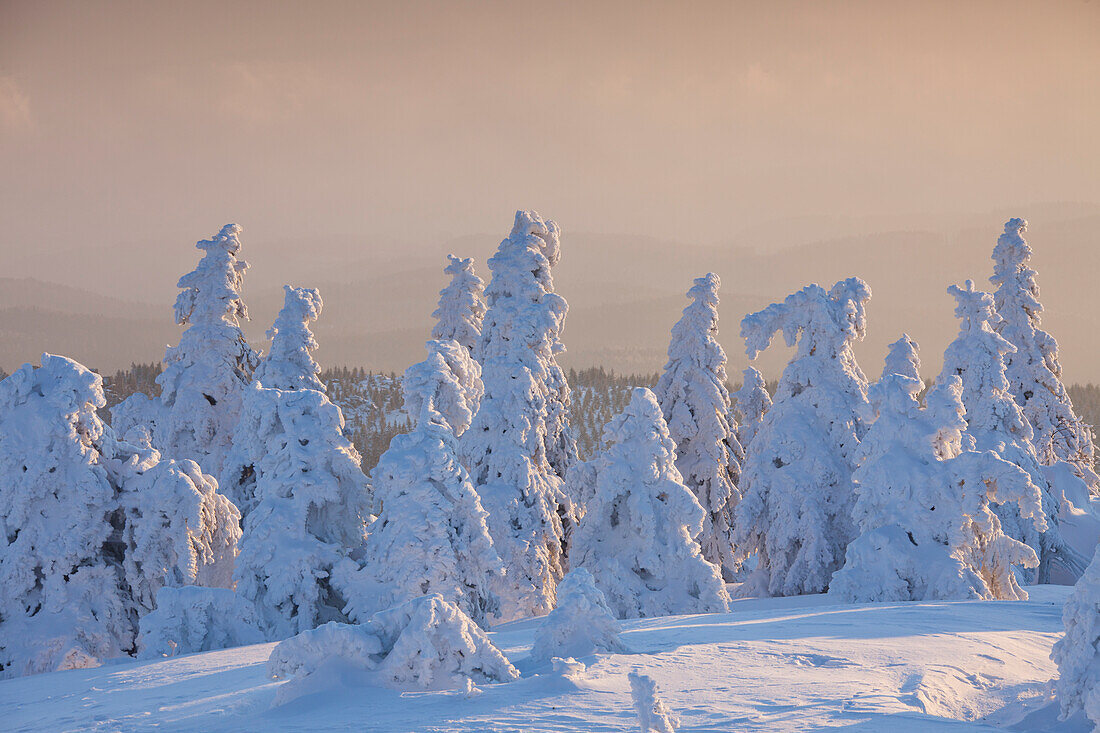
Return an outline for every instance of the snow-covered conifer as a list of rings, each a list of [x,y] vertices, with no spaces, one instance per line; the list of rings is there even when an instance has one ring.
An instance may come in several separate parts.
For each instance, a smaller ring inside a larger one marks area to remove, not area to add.
[[[1014,566],[1033,567],[1039,562],[1031,548],[1003,534],[990,501],[1015,502],[1025,514],[1043,522],[1039,492],[1022,470],[989,452],[963,451],[962,431],[966,428],[961,400],[962,383],[956,375],[941,380],[929,393],[925,410],[916,399],[923,385],[919,377],[916,344],[906,336],[892,344],[881,379],[868,390],[877,418],[858,447],[860,464],[853,475],[857,499],[853,510],[862,534],[847,546],[845,566],[832,577],[828,593],[850,602],[973,598],[1011,600],[1027,598],[1015,579]]]
[[[1004,356],[1009,389],[1034,431],[1032,442],[1041,465],[1051,465],[1058,461],[1069,462],[1078,477],[1085,481],[1092,493],[1100,493],[1100,478],[1095,471],[1092,429],[1075,413],[1072,402],[1062,381],[1057,342],[1041,325],[1042,306],[1038,300],[1040,292],[1035,279],[1036,272],[1029,265],[1032,250],[1022,236],[1027,227],[1025,219],[1013,218],[1007,222],[993,252],[994,274],[990,279],[997,288],[994,294],[996,310],[1002,319],[993,328],[1017,349]]]
[[[241,550],[236,567],[237,592],[255,604],[265,633],[273,641],[327,622],[346,618],[341,611],[350,599],[331,575],[333,567],[361,549],[371,501],[357,451],[344,435],[342,411],[319,391],[308,389],[289,391],[264,388],[257,381],[246,390],[232,456],[222,483],[231,488],[244,516]]]
[[[190,461],[162,460],[157,451],[120,442],[95,413],[105,402],[100,377],[70,359],[44,354],[39,369],[27,364],[0,383],[0,511],[0,650],[0,677],[95,665],[102,659],[131,653],[139,618],[152,609],[161,586],[225,580],[225,567],[236,551],[238,514],[229,502],[214,492],[214,481]]]
[[[286,640],[274,648],[268,661],[268,673],[275,678],[295,677],[296,683],[337,658],[375,675],[380,683],[401,688],[460,689],[470,683],[509,682],[519,678],[519,673],[493,644],[482,630],[455,605],[447,602],[439,594],[420,597],[378,613],[359,625],[329,623]]]
[[[737,430],[737,437],[744,451],[748,451],[750,443],[760,428],[765,414],[772,405],[772,399],[766,388],[766,382],[761,372],[751,365],[743,371],[743,380],[741,388],[731,395],[732,405],[740,418],[740,424]]]
[[[456,442],[450,423],[435,409],[436,399],[447,405],[462,404],[461,386],[451,381],[453,375],[437,350],[427,360],[408,369],[404,381],[407,408],[418,408],[414,430],[395,437],[371,474],[375,503],[381,508],[364,546],[362,566],[344,580],[351,597],[347,611],[353,620],[363,621],[373,613],[426,594],[438,594],[483,626],[500,611],[497,591],[505,572],[489,533],[487,515],[465,469],[456,456]],[[455,341],[446,341],[452,345],[457,352],[466,353]]]
[[[237,319],[249,317],[241,295],[243,276],[249,264],[240,258],[239,225],[228,224],[212,239],[198,242],[196,246],[205,253],[195,270],[183,276],[177,285],[180,289],[175,306],[176,323],[187,327],[177,346],[168,348],[164,359],[165,369],[157,379],[166,413],[154,436],[160,449],[170,457],[196,460],[209,474],[220,475],[233,432],[239,418],[243,391],[251,381],[258,357],[248,344]]]
[[[730,397],[726,385],[726,355],[717,340],[720,279],[715,273],[696,279],[686,295],[692,300],[672,330],[667,363],[655,389],[670,435],[676,446],[676,465],[686,485],[693,491],[706,513],[699,540],[705,559],[720,567],[726,580],[733,580],[741,567],[732,544],[732,514],[741,497],[737,484],[744,452],[736,434],[736,425],[731,423]]]
[[[562,481],[550,460],[555,435],[568,437],[560,402],[567,385],[554,356],[561,348],[559,337],[567,309],[564,299],[554,292],[550,268],[558,259],[558,226],[531,212],[519,211],[512,231],[488,263],[493,276],[487,291],[488,309],[475,356],[481,363],[485,393],[471,427],[463,434],[461,446],[464,461],[490,515],[489,526],[497,549],[507,568],[508,590],[502,599],[505,619],[549,613],[554,603],[555,587],[563,573],[562,543],[563,533],[562,516],[570,517],[573,510],[561,487]]]
[[[1070,717],[1083,710],[1096,729],[1100,729],[1100,548],[1098,548],[1090,564],[1076,584],[1063,609],[1064,636],[1054,644],[1051,656],[1058,668],[1058,676],[1053,687],[1060,703],[1062,720]]]
[[[685,486],[675,464],[675,448],[654,395],[648,388],[636,388],[626,409],[606,426],[604,436],[605,449],[596,460],[596,493],[574,536],[571,559],[571,567],[588,569],[619,619],[690,613],[725,612],[730,601],[717,566],[705,560],[695,539],[701,530],[704,513],[693,493]]]
[[[265,387],[283,390],[312,389],[324,392],[326,388],[319,376],[321,370],[311,353],[319,347],[308,325],[320,316],[323,304],[317,289],[297,288],[285,285],[284,305],[266,336],[271,339],[271,350],[263,357],[253,377]]]
[[[1010,393],[1004,357],[1016,353],[1016,348],[992,328],[1000,321],[991,294],[975,290],[970,280],[964,288],[952,286],[947,289],[956,299],[955,315],[960,319],[960,333],[945,351],[942,375],[959,375],[963,384],[962,400],[967,422],[966,434],[973,440],[977,450],[994,452],[1002,458],[1022,468],[1040,490],[1046,522],[1038,526],[1020,514],[1019,508],[1012,504],[998,505],[996,509],[1006,534],[1027,544],[1035,550],[1041,560],[1034,580],[1048,583],[1053,566],[1060,566],[1073,580],[1083,572],[1088,560],[1064,541],[1058,528],[1060,504],[1059,493],[1051,484],[1051,476],[1040,466],[1032,443],[1033,429]]]
[[[265,640],[254,607],[230,589],[192,586],[166,587],[160,589],[156,597],[156,610],[141,618],[138,645],[140,658],[160,658],[260,643]]]
[[[598,652],[624,652],[625,647],[620,638],[620,624],[607,604],[605,596],[596,586],[592,575],[583,568],[577,568],[567,573],[558,587],[557,606],[545,618],[536,630],[530,658],[542,662],[549,661],[553,658],[583,657]]]
[[[449,263],[444,272],[452,277],[450,282],[439,294],[438,308],[431,314],[437,321],[431,332],[431,338],[438,340],[454,340],[470,352],[474,350],[481,336],[482,326],[487,306],[484,297],[485,283],[475,272],[472,258],[461,258],[448,254]]]
[[[656,682],[650,677],[635,671],[628,674],[633,704],[638,716],[641,733],[675,733],[681,721],[665,704],[657,695]]]
[[[456,437],[461,436],[470,425],[478,409],[484,391],[480,366],[460,344],[453,340],[431,340],[425,345],[430,355],[427,359],[408,368],[402,377],[402,388],[404,396],[404,408],[413,422],[420,418],[426,400],[430,399],[434,411],[444,418]]]
[[[758,568],[745,590],[773,595],[794,595],[826,591],[831,575],[843,564],[845,548],[856,532],[851,513],[854,497],[852,479],[859,443],[867,429],[870,409],[866,396],[867,382],[855,359],[853,344],[865,334],[865,306],[871,291],[858,277],[840,281],[827,291],[815,284],[788,296],[785,301],[743,318],[741,329],[751,359],[769,346],[775,333],[782,332],[787,344],[798,348],[783,373],[773,403],[754,438],[743,468],[741,482],[743,497],[735,512],[735,546],[742,555],[759,554]]]

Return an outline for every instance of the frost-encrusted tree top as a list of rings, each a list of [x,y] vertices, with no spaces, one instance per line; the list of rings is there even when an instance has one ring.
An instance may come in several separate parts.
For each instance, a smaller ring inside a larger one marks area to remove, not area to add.
[[[1031,522],[1023,520],[1013,505],[998,507],[997,511],[1007,534],[1026,543],[1038,553],[1040,562],[1036,578],[1037,582],[1048,582],[1052,564],[1062,566],[1073,578],[1081,574],[1087,561],[1065,543],[1058,529],[1059,500],[1040,464],[1035,453],[1032,428],[1010,393],[1004,358],[1017,352],[1014,346],[993,329],[1000,321],[991,294],[974,289],[972,281],[967,281],[964,287],[950,286],[947,291],[956,298],[955,314],[960,320],[960,332],[944,353],[943,376],[956,375],[963,381],[962,397],[967,423],[966,433],[978,449],[994,451],[1002,458],[1024,469],[1042,492],[1044,513],[1047,521],[1046,531],[1039,531]]]
[[[153,608],[157,591],[163,586],[226,581],[224,563],[232,561],[238,536],[236,509],[215,491],[216,484],[191,461],[162,460],[157,451],[121,443],[95,413],[105,402],[100,377],[68,358],[44,354],[39,369],[27,364],[0,383],[0,509],[0,650],[0,677],[96,665],[100,659],[122,655],[132,649],[138,618]]]
[[[749,366],[743,372],[743,380],[741,388],[731,396],[733,408],[740,417],[740,425],[738,429],[738,439],[743,449],[747,451],[750,444],[761,426],[765,414],[772,405],[772,399],[766,388],[766,382],[761,372],[754,367]]]
[[[1046,466],[1064,460],[1072,465],[1076,474],[1086,482],[1093,493],[1100,491],[1100,480],[1095,471],[1092,429],[1074,412],[1072,402],[1061,379],[1062,373],[1056,340],[1041,327],[1042,306],[1039,301],[1040,289],[1035,279],[1036,271],[1029,266],[1032,250],[1022,236],[1028,225],[1024,219],[1015,218],[1008,220],[993,252],[994,274],[989,280],[997,287],[993,298],[1002,320],[994,326],[996,331],[1016,347],[1016,352],[1004,355],[1010,392],[1034,430],[1033,442],[1040,462]]]
[[[416,426],[410,433],[396,436],[372,473],[374,500],[381,509],[364,546],[362,569],[349,574],[345,584],[352,589],[348,612],[353,620],[365,621],[371,614],[425,594],[438,593],[484,627],[501,610],[497,593],[504,576],[504,567],[490,537],[486,513],[465,469],[459,462],[451,426],[435,408],[435,400],[450,371],[436,351],[427,361],[409,368],[405,377],[406,405],[419,405]],[[448,341],[458,352],[467,354],[455,341]],[[411,381],[410,371],[423,377]],[[437,372],[435,379],[428,376],[431,371]],[[415,393],[418,384],[425,392]],[[447,405],[456,401],[446,397]]]
[[[740,567],[732,542],[732,513],[741,496],[737,484],[744,452],[737,438],[735,424],[731,424],[730,397],[726,387],[726,355],[717,340],[720,279],[713,272],[694,280],[687,294],[691,301],[672,330],[667,363],[655,389],[670,435],[676,446],[676,463],[685,483],[695,494],[706,513],[699,541],[706,559],[722,568],[725,578],[732,581]]]
[[[1064,636],[1055,643],[1051,655],[1058,668],[1058,677],[1053,685],[1061,707],[1061,719],[1066,719],[1083,710],[1096,727],[1100,726],[1100,637],[1100,554],[1100,548],[1075,586],[1063,609]]]
[[[654,394],[648,388],[636,388],[626,409],[606,426],[603,439],[607,447],[595,461],[596,492],[574,536],[570,565],[588,570],[607,598],[608,604],[620,619],[690,613],[725,612],[729,599],[718,566],[706,561],[695,538],[701,531],[704,512],[692,492],[685,486],[675,464],[675,447]]]
[[[857,499],[853,510],[861,533],[847,548],[845,566],[832,577],[829,592],[849,602],[979,598],[986,599],[1026,599],[1015,578],[1014,566],[1033,567],[1039,562],[1031,548],[1003,534],[999,521],[991,508],[991,501],[1011,502],[1030,517],[1043,523],[1040,494],[1024,471],[992,454],[963,451],[962,431],[966,428],[961,400],[962,384],[956,375],[940,381],[928,394],[926,410],[916,400],[922,388],[915,342],[905,336],[892,345],[881,379],[868,390],[877,418],[859,446],[860,463],[853,475]]]
[[[485,283],[475,272],[472,258],[461,258],[448,254],[449,263],[444,272],[452,277],[450,282],[439,294],[438,308],[431,314],[437,321],[430,334],[433,340],[454,340],[469,351],[473,351],[481,336],[483,319],[487,308],[484,296]]]
[[[503,599],[505,618],[547,613],[553,606],[554,588],[562,576],[562,515],[573,511],[561,489],[561,479],[550,462],[553,435],[568,436],[561,398],[569,392],[554,355],[562,349],[559,338],[567,307],[563,298],[554,293],[550,268],[559,259],[558,226],[533,212],[519,211],[511,232],[488,263],[493,276],[487,291],[489,306],[475,356],[481,362],[484,395],[472,425],[462,436],[462,455],[490,517],[490,531],[507,569],[510,590]]]
[[[414,424],[421,419],[423,411],[430,410],[444,420],[456,437],[461,436],[468,428],[478,410],[484,390],[480,366],[458,342],[453,340],[432,340],[425,343],[429,355],[427,359],[409,367],[403,375],[402,384],[405,411]]]
[[[263,386],[281,390],[312,389],[324,392],[326,387],[319,377],[321,369],[311,353],[319,347],[308,325],[320,316],[323,304],[319,293],[316,289],[296,288],[285,285],[284,305],[266,336],[271,339],[271,350],[264,356],[256,370],[254,376]]]
[[[865,334],[865,305],[871,294],[868,286],[856,277],[837,282],[829,291],[813,284],[742,320],[741,329],[750,359],[769,346],[776,332],[782,332],[787,345],[796,346],[796,353],[784,370],[773,403],[753,441],[742,471],[741,486],[743,497],[735,513],[735,546],[743,555],[759,554],[758,571],[746,590],[774,595],[794,595],[826,591],[832,573],[843,564],[844,550],[856,530],[851,515],[854,493],[851,475],[857,459],[857,450],[868,424],[867,380],[856,361],[852,345]]]
[[[348,601],[347,590],[331,575],[334,567],[362,548],[370,503],[367,480],[362,472],[358,453],[342,432],[344,424],[340,409],[319,391],[306,389],[287,391],[265,388],[254,382],[246,391],[240,423],[234,437],[235,446],[222,483],[231,488],[244,514],[241,548],[235,571],[238,593],[256,605],[262,627],[270,639],[280,639],[330,620],[343,620],[342,610]]]
[[[157,431],[158,444],[170,457],[195,459],[206,471],[217,475],[221,471],[230,436],[239,416],[241,393],[251,380],[258,358],[247,342],[238,321],[249,318],[241,294],[244,273],[249,265],[240,258],[239,225],[228,224],[212,239],[198,242],[196,246],[205,252],[196,269],[181,278],[175,308],[176,323],[186,328],[178,345],[167,349],[164,361],[165,370],[157,379],[167,413]]]

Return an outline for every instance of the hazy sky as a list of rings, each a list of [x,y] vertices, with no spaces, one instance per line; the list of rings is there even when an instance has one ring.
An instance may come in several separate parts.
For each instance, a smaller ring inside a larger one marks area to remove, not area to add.
[[[397,239],[413,243],[470,233],[503,235],[515,208],[536,208],[575,231],[641,233],[691,243],[716,243],[772,219],[818,215],[865,216],[973,211],[1042,201],[1100,201],[1100,2],[833,3],[465,2],[438,3],[0,2],[0,252],[33,247],[47,254],[57,245],[141,240],[194,242],[227,221],[242,222],[250,239],[351,236],[369,245]]]

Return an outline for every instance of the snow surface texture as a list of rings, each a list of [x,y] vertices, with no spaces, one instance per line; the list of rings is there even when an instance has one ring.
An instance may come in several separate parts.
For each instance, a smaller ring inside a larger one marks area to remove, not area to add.
[[[867,380],[856,362],[852,343],[863,338],[866,326],[865,307],[871,291],[858,277],[837,282],[829,291],[812,284],[759,312],[745,316],[740,327],[751,359],[769,346],[775,334],[781,331],[787,344],[798,349],[783,372],[773,404],[753,440],[741,477],[742,500],[735,510],[735,547],[746,557],[757,552],[760,565],[743,590],[750,595],[795,595],[825,591],[834,572],[843,564],[845,549],[856,533],[851,509],[855,495],[852,480],[859,443],[867,429],[871,410],[867,398]]]
[[[312,356],[318,345],[308,325],[319,318],[323,305],[319,292],[315,289],[297,288],[285,285],[284,305],[267,335],[272,341],[270,351],[262,359],[253,377],[265,387],[283,390],[312,389],[324,392],[326,387],[319,377],[321,369]]]
[[[726,355],[717,340],[720,279],[712,272],[704,277],[695,279],[687,294],[691,301],[672,330],[667,363],[654,391],[661,406],[670,436],[676,447],[676,465],[686,485],[693,491],[705,512],[702,530],[698,538],[704,557],[721,568],[726,581],[735,579],[741,567],[733,548],[731,514],[742,496],[737,484],[744,455],[730,411],[730,397],[726,387]]]
[[[1014,502],[1022,514],[1040,523],[1045,522],[1038,492],[1024,471],[989,452],[963,451],[963,431],[966,427],[961,400],[962,384],[956,375],[940,381],[929,393],[923,410],[916,398],[922,388],[916,344],[905,335],[891,346],[881,379],[868,390],[877,418],[859,446],[860,465],[854,473],[856,497],[854,512],[862,534],[847,547],[845,566],[832,577],[829,593],[848,601],[883,601],[980,598],[1017,600],[1027,598],[1015,578],[1015,567],[1035,567],[1039,560],[1029,546],[1004,535],[990,501]]]
[[[567,310],[566,301],[554,292],[551,267],[559,258],[559,229],[553,221],[545,221],[535,212],[519,211],[512,230],[488,263],[493,276],[487,290],[488,309],[475,356],[481,364],[485,395],[471,427],[462,435],[461,454],[489,516],[489,529],[507,570],[508,584],[502,599],[503,618],[510,619],[546,614],[553,606],[556,585],[563,574],[562,544],[564,533],[561,516],[571,517],[573,509],[562,489],[562,480],[550,459],[562,447],[556,440],[571,441],[566,420],[568,391],[554,355],[562,349],[559,338]]]
[[[1075,474],[1087,483],[1092,493],[1100,493],[1100,479],[1095,472],[1092,429],[1075,414],[1071,400],[1062,381],[1057,341],[1040,326],[1043,308],[1038,299],[1040,292],[1035,279],[1036,271],[1028,266],[1032,251],[1023,237],[1028,222],[1019,218],[1008,220],[993,252],[994,275],[989,279],[997,288],[994,294],[996,308],[1002,320],[995,326],[997,332],[1016,347],[1016,351],[1005,355],[1006,374],[1011,392],[1034,431],[1033,441],[1039,461],[1046,466],[1063,460],[1074,467]]]
[[[162,587],[156,595],[157,609],[141,618],[138,645],[140,658],[159,658],[234,647],[259,643],[265,640],[254,607],[229,588],[182,587]]]
[[[530,659],[538,661],[549,661],[556,657],[564,658],[585,657],[598,652],[626,652],[620,637],[621,627],[589,572],[581,567],[568,572],[558,587],[558,596],[556,608],[542,620],[535,633]]]
[[[504,567],[491,538],[485,509],[456,453],[456,441],[449,422],[434,408],[437,398],[454,413],[456,405],[468,416],[460,386],[452,378],[452,372],[436,350],[427,361],[410,367],[405,378],[406,403],[419,410],[416,426],[411,433],[396,436],[371,474],[374,500],[381,509],[364,544],[362,568],[350,571],[346,562],[337,575],[352,597],[347,610],[352,620],[365,621],[371,614],[419,596],[437,594],[485,627],[501,611],[498,593],[504,582]],[[452,341],[428,344],[450,344],[457,354],[468,360],[465,350]]]
[[[1072,583],[1083,572],[1093,546],[1077,549],[1068,545],[1060,531],[1060,517],[1064,513],[1063,496],[1073,491],[1051,484],[1051,478],[1073,478],[1064,474],[1052,474],[1044,471],[1038,460],[1032,442],[1033,430],[1009,391],[1004,356],[1016,353],[1016,348],[992,329],[1001,320],[994,308],[994,298],[987,293],[975,290],[972,281],[967,281],[964,288],[952,286],[947,289],[956,299],[955,315],[960,319],[960,333],[945,351],[942,376],[960,376],[963,386],[962,401],[965,408],[968,438],[978,450],[993,451],[1000,457],[1022,468],[1038,488],[1046,521],[1038,526],[1023,516],[1014,504],[999,505],[996,510],[1007,534],[1029,545],[1039,556],[1040,564],[1033,576],[1042,582],[1052,581]],[[1062,572],[1059,576],[1052,575],[1056,567]]]
[[[485,283],[475,272],[472,258],[460,258],[448,254],[449,263],[444,272],[452,277],[446,287],[440,291],[437,309],[431,315],[437,321],[431,332],[431,339],[455,341],[472,353],[481,337],[482,325],[487,307],[484,296]]]
[[[627,675],[631,689],[631,695],[638,718],[641,733],[675,733],[680,721],[656,694],[656,682],[652,678],[636,672],[632,672]]]
[[[349,598],[331,575],[333,568],[361,549],[369,516],[370,494],[357,452],[344,435],[341,411],[321,392],[309,389],[287,391],[265,388],[254,382],[246,391],[232,459],[224,483],[231,486],[236,477],[235,497],[246,513],[235,573],[238,594],[255,603],[267,638],[279,639],[332,620],[346,620],[342,610]]]
[[[570,560],[572,567],[589,570],[617,618],[629,618],[726,611],[729,599],[718,567],[706,561],[695,538],[701,531],[704,512],[675,467],[675,449],[653,392],[646,388],[636,388],[629,406],[605,428],[604,442],[608,446],[595,461],[596,490],[589,508],[576,531]]]
[[[0,677],[98,665],[99,661],[132,651],[139,618],[154,608],[157,591],[166,584],[226,583],[239,535],[237,510],[215,491],[216,484],[191,461],[164,461],[156,451],[120,442],[95,413],[104,403],[101,378],[72,360],[44,353],[39,369],[27,364],[0,383],[0,470],[7,479],[0,487],[0,641]]]
[[[1083,710],[1100,731],[1100,620],[1100,548],[1073,590],[1063,609],[1064,636],[1054,645],[1051,657],[1058,667],[1058,678],[1055,683],[1055,690],[1061,705],[1062,717],[1066,719]]]
[[[828,596],[738,600],[731,613],[623,621],[623,638],[633,653],[594,655],[583,670],[548,672],[543,668],[507,684],[480,684],[482,695],[468,696],[465,689],[409,693],[370,683],[369,673],[343,667],[331,676],[315,675],[316,687],[272,710],[276,697],[296,683],[270,680],[266,668],[274,643],[151,661],[126,661],[105,667],[0,681],[0,706],[6,731],[140,730],[154,727],[170,731],[409,731],[467,733],[490,731],[620,733],[639,730],[627,674],[638,669],[657,682],[661,698],[682,719],[680,731],[757,733],[830,730],[903,733],[1017,732],[1085,733],[1094,727],[1082,713],[1061,723],[1048,686],[1058,670],[1048,657],[1052,643],[1062,635],[1061,609],[1069,587],[1030,587],[1027,602],[940,602],[845,605]],[[492,643],[522,669],[540,622],[523,621],[487,634]]]
[[[164,360],[165,370],[156,380],[161,388],[161,401],[165,410],[154,436],[157,447],[170,457],[193,459],[214,476],[220,475],[240,413],[242,393],[251,380],[259,358],[247,343],[238,321],[249,316],[241,295],[243,277],[249,263],[238,258],[241,247],[238,224],[228,224],[211,240],[199,241],[196,246],[205,253],[197,267],[179,280],[175,314],[177,324],[187,326],[178,345],[167,349]]]
[[[478,684],[513,681],[520,675],[483,632],[461,610],[438,595],[421,597],[374,615],[361,625],[329,623],[279,643],[272,652],[267,667],[272,678],[296,677],[297,689],[310,689],[304,682],[337,659],[355,668],[374,673],[372,682],[400,688],[423,688],[439,690],[467,688],[468,681]],[[289,701],[285,695],[280,702]]]

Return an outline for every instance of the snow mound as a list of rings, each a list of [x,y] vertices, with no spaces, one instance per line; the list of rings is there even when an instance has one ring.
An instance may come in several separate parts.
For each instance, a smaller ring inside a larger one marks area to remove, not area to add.
[[[176,588],[163,586],[156,595],[157,609],[141,619],[139,637],[139,658],[170,657],[183,654],[222,649],[264,642],[254,607],[230,589],[186,586]]]
[[[582,657],[598,652],[625,652],[625,647],[620,638],[621,627],[607,603],[604,595],[596,586],[592,575],[585,569],[579,568],[569,572],[558,586],[557,605],[536,630],[530,659],[538,661],[553,660],[557,657]]]
[[[299,680],[317,673],[329,663],[338,660],[358,669],[372,673],[371,680],[377,684],[399,688],[452,689],[469,689],[468,680],[477,683],[509,682],[519,678],[518,672],[475,623],[458,608],[438,595],[421,597],[374,615],[363,625],[351,625],[331,622],[283,641],[274,648],[268,661],[268,674],[274,678],[294,677]]]

